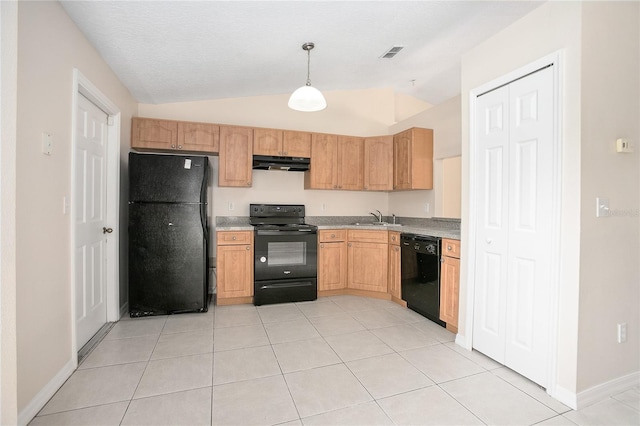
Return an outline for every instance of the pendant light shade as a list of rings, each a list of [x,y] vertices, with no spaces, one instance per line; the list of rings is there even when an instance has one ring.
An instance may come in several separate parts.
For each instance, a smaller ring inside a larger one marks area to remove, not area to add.
[[[294,91],[289,100],[288,105],[290,109],[306,112],[313,112],[325,109],[327,105],[325,98],[319,90],[311,86],[310,77],[310,50],[314,48],[314,43],[309,42],[302,45],[302,49],[306,51],[308,55],[307,70],[307,80],[306,85],[301,87]]]

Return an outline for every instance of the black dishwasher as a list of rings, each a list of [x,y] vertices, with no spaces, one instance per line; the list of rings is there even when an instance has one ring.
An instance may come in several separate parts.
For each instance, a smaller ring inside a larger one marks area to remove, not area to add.
[[[439,320],[440,292],[440,262],[441,238],[404,233],[401,236],[401,289],[402,299],[406,301],[408,307],[436,323],[444,327],[445,323]]]

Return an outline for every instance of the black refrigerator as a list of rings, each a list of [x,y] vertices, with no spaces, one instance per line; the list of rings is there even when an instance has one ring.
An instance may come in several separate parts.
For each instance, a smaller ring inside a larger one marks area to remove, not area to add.
[[[206,312],[208,308],[208,249],[207,190],[209,165],[207,156],[191,156],[130,153],[129,158],[129,309],[131,317],[135,317],[193,312]]]

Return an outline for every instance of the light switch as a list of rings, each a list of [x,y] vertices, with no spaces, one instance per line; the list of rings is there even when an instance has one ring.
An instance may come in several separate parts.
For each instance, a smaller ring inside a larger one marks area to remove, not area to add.
[[[42,136],[42,153],[45,155],[51,155],[52,153],[52,139],[51,135],[43,131]]]
[[[596,217],[608,217],[610,214],[609,203],[609,199],[607,198],[597,197],[596,200],[597,206]]]

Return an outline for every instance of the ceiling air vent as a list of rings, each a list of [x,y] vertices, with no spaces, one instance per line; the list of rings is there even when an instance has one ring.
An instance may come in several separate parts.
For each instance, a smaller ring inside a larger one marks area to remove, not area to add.
[[[392,58],[400,52],[404,47],[405,46],[394,46],[391,48],[383,54],[380,58],[386,59],[390,59]]]

